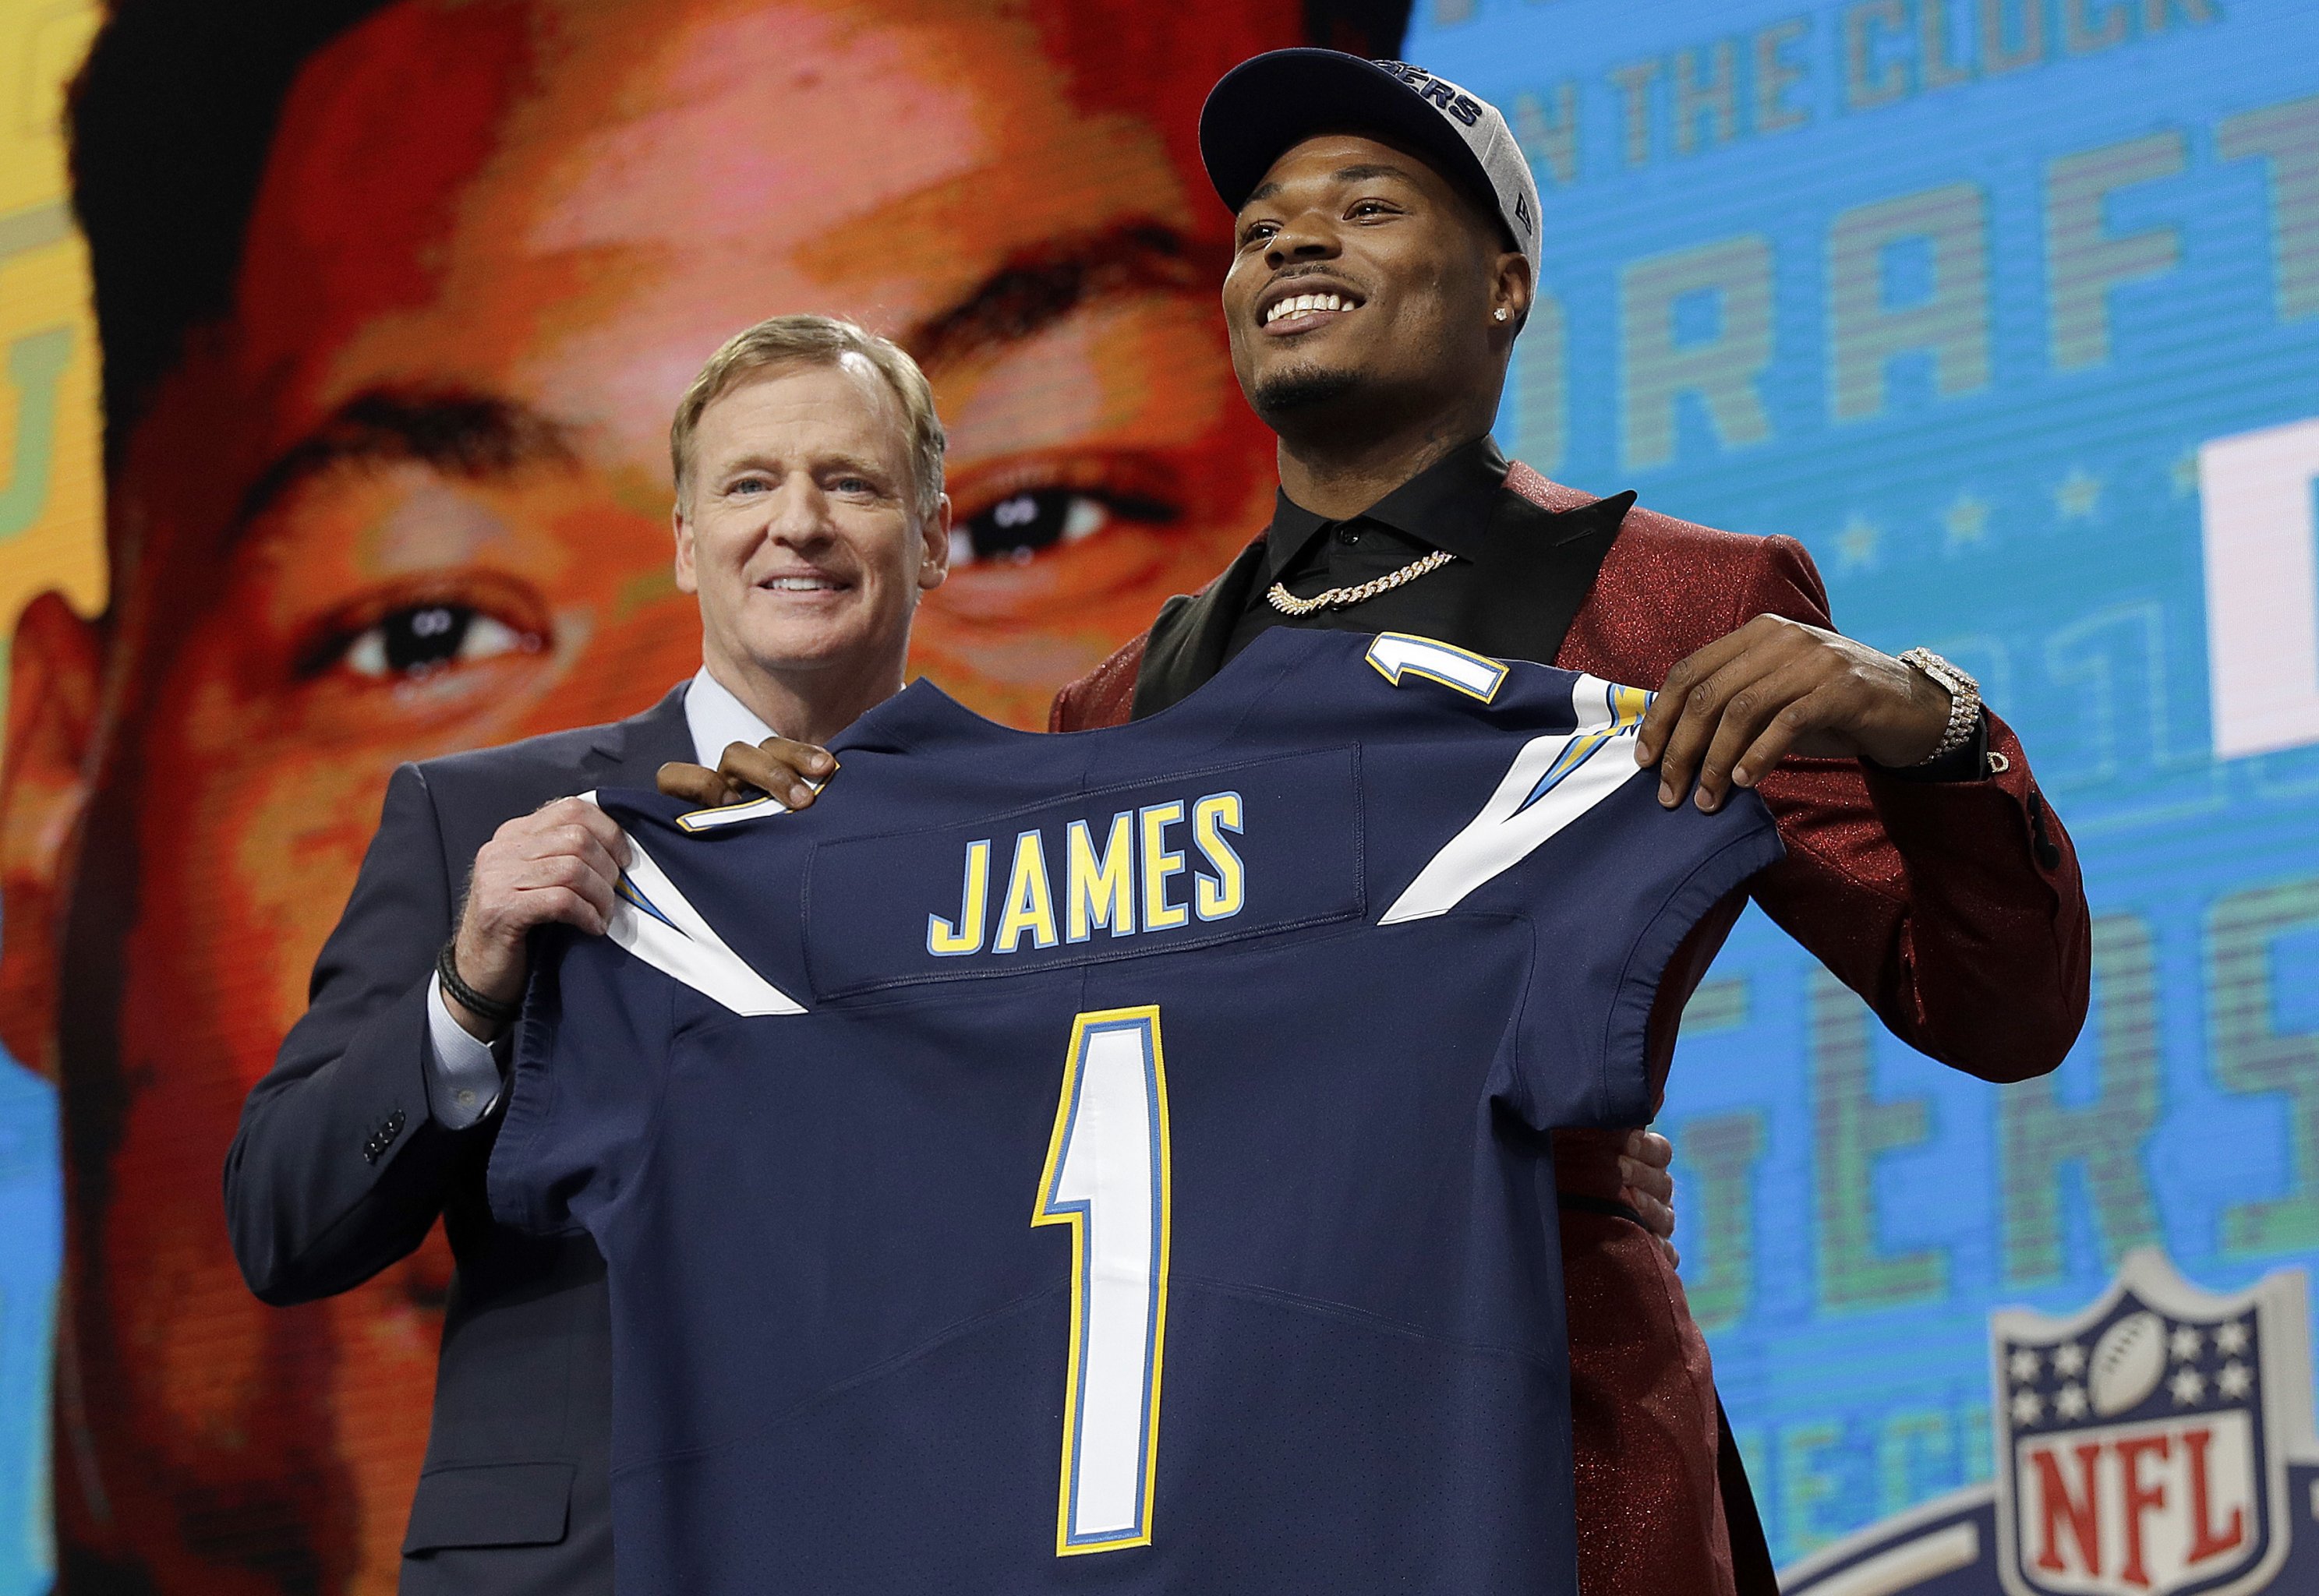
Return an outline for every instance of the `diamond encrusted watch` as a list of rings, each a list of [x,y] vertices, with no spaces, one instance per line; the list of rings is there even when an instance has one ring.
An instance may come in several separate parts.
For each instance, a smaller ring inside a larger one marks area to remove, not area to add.
[[[1950,713],[1943,736],[1934,750],[1919,764],[1929,763],[1963,746],[1970,740],[1983,711],[1977,680],[1931,650],[1914,646],[1897,656],[1900,662],[1922,672],[1946,690],[1951,697]]]

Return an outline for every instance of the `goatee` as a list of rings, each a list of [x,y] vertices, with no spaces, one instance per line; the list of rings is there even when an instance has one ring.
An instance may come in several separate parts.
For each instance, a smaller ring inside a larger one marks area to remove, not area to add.
[[[1253,409],[1268,423],[1313,407],[1327,405],[1354,392],[1360,383],[1358,374],[1352,371],[1304,365],[1277,372],[1260,382],[1250,396]]]

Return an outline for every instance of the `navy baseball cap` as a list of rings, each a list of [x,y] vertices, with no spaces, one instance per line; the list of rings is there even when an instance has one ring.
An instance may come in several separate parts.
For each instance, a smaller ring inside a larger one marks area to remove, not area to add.
[[[1268,51],[1233,67],[1212,89],[1200,113],[1199,136],[1203,160],[1212,183],[1228,208],[1237,212],[1281,155],[1306,138],[1326,131],[1372,132],[1420,156],[1484,208],[1498,215],[1537,275],[1539,267],[1538,198],[1534,176],[1502,114],[1493,105],[1446,79],[1400,61],[1376,61],[1331,50],[1305,47]]]

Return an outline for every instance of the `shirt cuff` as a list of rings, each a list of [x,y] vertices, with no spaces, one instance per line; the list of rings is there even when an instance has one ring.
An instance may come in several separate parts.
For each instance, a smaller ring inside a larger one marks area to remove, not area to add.
[[[1961,745],[1932,760],[1910,766],[1891,767],[1863,760],[1881,776],[1906,782],[1936,783],[1981,780],[1990,776],[1990,737],[1988,716],[1984,713],[1977,717],[1972,735]]]
[[[495,1048],[474,1036],[449,1013],[439,974],[430,977],[426,1088],[431,1117],[451,1130],[464,1130],[481,1121],[496,1105],[503,1090],[503,1078]]]

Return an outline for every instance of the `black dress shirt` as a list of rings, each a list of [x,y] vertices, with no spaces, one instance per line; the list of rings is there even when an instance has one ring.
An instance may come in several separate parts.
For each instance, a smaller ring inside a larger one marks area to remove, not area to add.
[[[1518,637],[1527,647],[1490,650],[1478,644],[1498,597],[1492,585],[1505,578],[1511,539],[1534,537],[1534,529],[1501,515],[1508,464],[1493,439],[1486,434],[1456,449],[1359,515],[1340,521],[1326,520],[1277,491],[1275,514],[1265,534],[1261,568],[1232,626],[1225,657],[1231,659],[1269,626],[1362,631],[1402,631],[1543,662],[1539,638]],[[1438,550],[1456,556],[1444,566],[1368,600],[1294,618],[1274,609],[1265,595],[1277,580],[1300,599],[1386,576]]]

